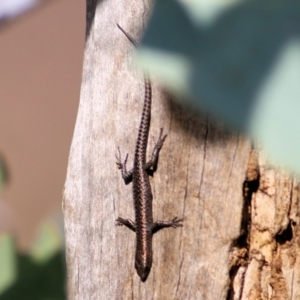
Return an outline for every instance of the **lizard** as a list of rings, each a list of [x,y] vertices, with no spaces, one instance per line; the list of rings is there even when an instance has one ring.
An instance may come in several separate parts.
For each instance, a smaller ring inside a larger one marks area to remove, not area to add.
[[[159,221],[153,222],[152,202],[153,198],[149,177],[153,175],[157,168],[159,153],[167,136],[163,134],[163,130],[161,127],[159,136],[152,153],[150,161],[146,162],[147,146],[150,127],[152,95],[152,89],[149,77],[144,75],[144,85],[145,91],[143,108],[134,155],[134,164],[131,170],[127,171],[126,165],[128,157],[128,153],[122,163],[120,150],[118,147],[118,154],[116,154],[117,166],[120,170],[125,184],[132,182],[133,190],[133,196],[135,212],[135,222],[129,219],[125,219],[120,217],[116,219],[116,225],[120,226],[124,225],[136,233],[135,268],[142,282],[145,282],[150,272],[152,265],[152,237],[158,231],[164,228],[171,227],[176,228],[182,226],[183,220],[176,217],[169,221]],[[117,24],[118,27],[125,35],[136,48],[137,43],[121,26]]]

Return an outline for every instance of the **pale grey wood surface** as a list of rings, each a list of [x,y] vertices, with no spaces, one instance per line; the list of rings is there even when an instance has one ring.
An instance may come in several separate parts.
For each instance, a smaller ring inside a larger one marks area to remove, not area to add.
[[[140,37],[146,24],[150,9],[149,1],[134,0],[130,1],[111,0],[98,2],[95,13],[88,11],[88,18],[93,20],[86,39],[79,109],[71,148],[63,204],[65,223],[69,299],[226,299],[230,285],[229,269],[231,244],[239,237],[243,204],[243,188],[251,144],[237,134],[232,134],[215,126],[205,117],[195,117],[179,106],[154,82],[152,116],[148,149],[152,148],[162,126],[168,135],[161,153],[158,169],[151,181],[154,198],[154,220],[168,220],[176,216],[184,218],[184,227],[176,229],[165,229],[155,235],[153,246],[154,255],[152,269],[147,281],[142,283],[134,270],[134,233],[123,227],[115,227],[115,219],[119,216],[134,219],[131,185],[125,186],[115,162],[115,153],[119,145],[124,157],[129,152],[128,166],[132,165],[134,151],[143,102],[144,90],[142,74],[132,66],[133,47],[116,26],[117,22],[134,37]]]

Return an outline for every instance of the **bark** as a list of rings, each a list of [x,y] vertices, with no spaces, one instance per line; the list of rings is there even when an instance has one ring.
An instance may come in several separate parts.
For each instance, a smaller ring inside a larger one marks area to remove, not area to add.
[[[272,167],[269,163],[264,153],[253,150],[250,154],[246,181],[245,182],[243,227],[239,241],[231,250],[231,288],[229,294],[229,299],[270,299],[274,300],[285,299],[300,299],[299,280],[299,215],[299,180],[293,178],[285,171]]]
[[[87,32],[79,109],[70,154],[63,203],[65,222],[67,268],[68,278],[68,299],[294,299],[298,297],[296,283],[299,277],[297,269],[298,263],[298,182],[289,178],[286,174],[268,167],[265,159],[251,148],[250,142],[239,134],[231,133],[216,125],[205,116],[197,117],[178,105],[154,80],[152,115],[148,151],[149,155],[162,126],[168,136],[161,151],[158,169],[151,181],[154,199],[154,220],[170,220],[175,216],[184,217],[184,227],[175,229],[164,229],[154,236],[152,270],[146,282],[141,282],[134,269],[135,234],[126,228],[114,226],[117,216],[134,219],[133,203],[131,185],[125,186],[116,164],[115,155],[118,145],[124,157],[129,152],[128,167],[132,164],[134,151],[143,103],[144,85],[141,72],[134,68],[131,59],[134,49],[117,27],[117,22],[134,37],[141,36],[151,11],[151,1],[133,0],[123,4],[118,0],[104,1],[89,1],[87,9]]]

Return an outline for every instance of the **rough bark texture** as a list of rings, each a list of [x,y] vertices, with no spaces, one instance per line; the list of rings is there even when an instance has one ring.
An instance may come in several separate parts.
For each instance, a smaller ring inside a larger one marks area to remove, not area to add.
[[[128,168],[132,163],[143,102],[144,90],[142,74],[132,66],[131,59],[134,49],[117,27],[117,22],[134,37],[139,37],[142,33],[151,9],[150,1],[133,0],[129,1],[111,0],[107,1],[89,1],[86,45],[79,110],[70,155],[64,194],[64,206],[69,299],[265,299],[297,299],[295,284],[299,281],[298,201],[298,183],[281,172],[268,168],[263,158],[257,156],[250,143],[239,135],[230,133],[215,125],[205,117],[195,117],[179,106],[155,83],[153,87],[152,117],[148,150],[152,148],[162,126],[168,135],[161,153],[158,169],[151,181],[154,198],[154,220],[170,220],[175,216],[184,217],[184,227],[175,229],[165,229],[155,235],[153,249],[154,254],[152,270],[146,282],[141,282],[134,269],[134,233],[125,228],[114,226],[117,216],[134,219],[132,185],[125,186],[116,164],[115,153],[119,145],[123,156],[129,152]]]
[[[250,155],[244,193],[245,204],[244,209],[242,234],[236,244],[232,249],[231,266],[231,289],[229,293],[229,299],[263,299],[300,299],[299,280],[300,276],[299,245],[299,181],[290,177],[288,173],[274,168],[269,165],[263,152],[253,150]]]

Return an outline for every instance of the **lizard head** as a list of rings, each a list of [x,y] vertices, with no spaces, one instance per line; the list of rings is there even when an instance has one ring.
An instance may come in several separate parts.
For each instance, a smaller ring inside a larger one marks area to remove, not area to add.
[[[146,255],[138,254],[136,255],[135,266],[137,272],[142,282],[145,282],[150,272],[152,264],[152,253],[147,253]]]

